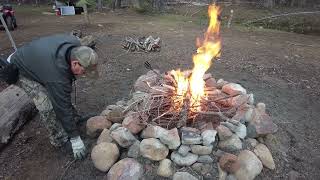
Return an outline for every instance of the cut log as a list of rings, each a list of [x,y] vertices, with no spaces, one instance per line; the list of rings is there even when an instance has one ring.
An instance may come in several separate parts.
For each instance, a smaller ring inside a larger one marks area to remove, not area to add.
[[[10,85],[10,86],[3,90],[0,94],[0,149],[5,146],[17,131],[30,119],[35,115],[37,111],[33,102],[24,91],[20,88],[14,85]]]

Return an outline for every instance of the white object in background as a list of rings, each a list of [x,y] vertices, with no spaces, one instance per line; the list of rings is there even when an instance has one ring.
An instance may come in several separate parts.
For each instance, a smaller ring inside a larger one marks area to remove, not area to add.
[[[61,15],[75,15],[75,11],[74,6],[62,6],[58,7],[60,8]]]

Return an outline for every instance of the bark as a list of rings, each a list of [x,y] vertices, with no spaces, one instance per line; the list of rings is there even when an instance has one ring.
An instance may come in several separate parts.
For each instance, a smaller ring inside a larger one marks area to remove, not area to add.
[[[263,7],[269,8],[273,8],[275,4],[274,0],[265,0],[263,5],[265,6]]]
[[[102,11],[102,0],[97,0],[97,7],[98,11]]]
[[[36,113],[36,109],[34,104],[24,91],[16,86],[12,85],[3,90],[0,94],[0,149],[12,139],[13,135],[23,126],[25,122],[33,117]]]
[[[85,23],[88,24],[90,24],[89,16],[88,13],[87,4],[85,4],[83,5],[84,13]]]

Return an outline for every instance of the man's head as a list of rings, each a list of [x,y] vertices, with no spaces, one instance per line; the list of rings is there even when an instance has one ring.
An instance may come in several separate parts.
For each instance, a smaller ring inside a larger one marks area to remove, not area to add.
[[[89,47],[85,46],[78,46],[80,47],[76,47],[71,50],[70,58],[71,70],[72,71],[74,75],[82,75],[86,73],[91,73],[94,71],[96,71],[96,67],[98,62],[98,57],[95,51]]]

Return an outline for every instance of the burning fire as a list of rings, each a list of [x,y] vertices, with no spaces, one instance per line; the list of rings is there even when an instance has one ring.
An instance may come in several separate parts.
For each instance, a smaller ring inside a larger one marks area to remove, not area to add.
[[[184,98],[186,97],[190,99],[190,106],[192,111],[200,111],[201,109],[200,103],[202,98],[206,99],[205,88],[205,82],[203,79],[204,73],[208,70],[211,65],[212,59],[220,56],[221,45],[221,41],[219,35],[220,27],[220,23],[218,19],[218,15],[220,14],[220,8],[215,5],[210,5],[208,9],[208,13],[210,18],[210,22],[203,41],[201,41],[198,37],[197,42],[197,53],[193,55],[194,67],[192,71],[191,76],[187,73],[179,70],[175,71],[171,71],[171,73],[174,77],[177,83],[176,91],[177,95],[175,105],[181,108],[184,103]]]

